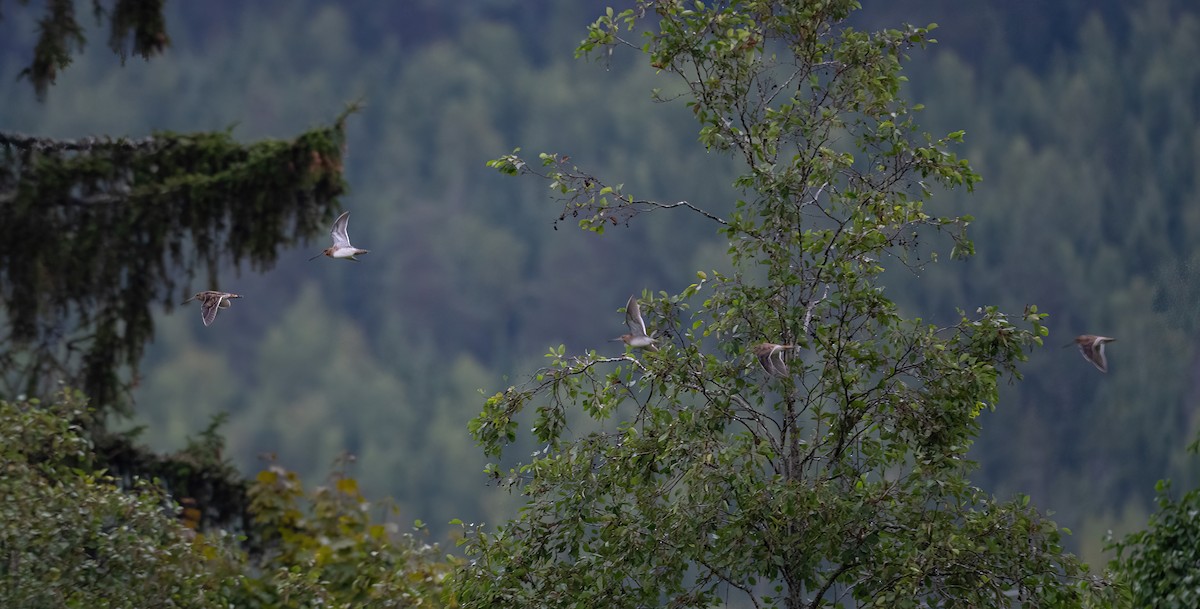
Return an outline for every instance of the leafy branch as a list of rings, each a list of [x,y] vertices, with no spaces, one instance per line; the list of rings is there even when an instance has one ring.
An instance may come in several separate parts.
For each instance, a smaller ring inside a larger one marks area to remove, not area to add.
[[[539,154],[542,169],[534,169],[520,156],[518,147],[511,153],[487,162],[487,166],[507,175],[534,175],[548,181],[558,200],[563,202],[563,211],[554,223],[556,231],[558,222],[565,221],[567,217],[578,218],[579,227],[602,235],[607,225],[628,225],[632,218],[645,212],[683,207],[719,224],[728,224],[724,219],[687,201],[668,203],[639,199],[623,192],[623,184],[607,185],[593,175],[584,172],[574,165],[568,166],[570,157],[549,153]]]

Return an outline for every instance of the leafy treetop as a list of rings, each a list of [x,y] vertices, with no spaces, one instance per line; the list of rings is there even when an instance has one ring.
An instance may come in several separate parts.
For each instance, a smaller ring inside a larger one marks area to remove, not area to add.
[[[1016,366],[1046,333],[1035,306],[1024,311],[1021,328],[995,307],[982,307],[948,328],[904,318],[884,292],[881,275],[891,260],[916,273],[933,257],[926,242],[940,233],[951,236],[954,256],[971,255],[967,216],[934,217],[924,209],[936,188],[971,187],[979,177],[950,150],[962,131],[935,138],[918,130],[911,107],[900,98],[900,65],[908,50],[926,45],[931,26],[861,33],[844,22],[859,5],[855,0],[694,2],[645,0],[622,12],[609,11],[592,25],[578,52],[605,57],[619,46],[640,49],[655,69],[679,78],[707,149],[735,155],[746,168],[735,184],[747,195],[726,215],[690,203],[645,201],[549,152],[533,165],[514,152],[489,163],[503,173],[541,175],[580,227],[598,232],[652,210],[690,210],[711,220],[728,240],[733,273],[705,273],[680,293],[644,296],[642,312],[660,337],[660,350],[613,357],[551,349],[551,364],[527,383],[493,395],[470,429],[487,454],[498,457],[517,439],[518,416],[532,406],[531,440],[541,447],[524,465],[488,470],[529,500],[519,519],[492,533],[476,531],[463,542],[477,559],[462,574],[457,591],[464,606],[707,606],[738,601],[754,607],[911,606],[1079,606],[1091,591],[1075,559],[1061,550],[1058,529],[1020,499],[1002,504],[968,482],[966,452],[979,429],[978,414],[997,405],[1000,375],[1020,376]],[[782,366],[756,358],[753,347],[767,342],[780,346]],[[643,35],[640,46],[624,38],[627,31]]]

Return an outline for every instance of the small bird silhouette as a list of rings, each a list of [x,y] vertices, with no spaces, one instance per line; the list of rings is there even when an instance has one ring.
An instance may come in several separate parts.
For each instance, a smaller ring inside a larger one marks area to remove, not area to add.
[[[1107,373],[1107,361],[1105,353],[1105,344],[1117,340],[1113,338],[1095,335],[1085,335],[1077,336],[1072,343],[1077,345],[1083,357],[1103,373]],[[1064,348],[1071,345],[1069,342]]]
[[[333,245],[309,259],[311,261],[323,255],[336,259],[340,258],[358,261],[355,255],[369,253],[369,250],[356,248],[350,243],[347,230],[349,211],[345,211],[334,222],[331,232]]]
[[[202,320],[205,326],[209,326],[215,319],[219,308],[229,308],[231,304],[230,300],[243,297],[240,295],[226,292],[214,291],[202,291],[197,293],[182,303],[185,304],[194,300],[199,300],[201,303]]]
[[[765,371],[770,375],[778,377],[785,377],[789,375],[789,370],[784,359],[784,355],[786,350],[794,348],[794,345],[784,345],[766,342],[753,346],[752,351],[757,357],[760,364]]]
[[[631,294],[626,307],[626,324],[631,332],[610,340],[615,341],[621,341],[632,347],[646,349],[653,351],[658,351],[655,339],[647,333],[645,324],[640,312],[640,308],[636,299]]]

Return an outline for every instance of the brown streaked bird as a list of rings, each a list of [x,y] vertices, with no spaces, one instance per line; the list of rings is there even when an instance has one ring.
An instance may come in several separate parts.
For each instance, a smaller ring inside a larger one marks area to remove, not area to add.
[[[656,340],[651,335],[647,333],[645,324],[640,312],[640,307],[635,297],[631,295],[626,305],[626,324],[631,332],[610,340],[621,341],[632,347],[657,351]]]
[[[752,347],[752,351],[756,356],[763,369],[770,375],[778,377],[785,377],[789,375],[789,370],[784,359],[785,350],[796,348],[794,345],[784,345],[765,342]]]
[[[1083,357],[1103,373],[1107,373],[1107,361],[1105,353],[1105,344],[1117,340],[1113,338],[1095,335],[1084,335],[1077,336],[1072,343],[1077,345]],[[1071,345],[1069,342],[1064,348]]]
[[[202,320],[205,326],[209,326],[215,319],[218,309],[231,307],[230,300],[243,297],[240,295],[226,292],[214,291],[202,291],[197,293],[183,303],[183,305],[194,300],[199,300],[201,303]]]
[[[335,221],[331,231],[333,245],[308,260],[312,261],[322,255],[337,259],[339,258],[357,261],[356,255],[369,253],[369,250],[356,248],[350,243],[347,230],[349,211],[345,211]]]

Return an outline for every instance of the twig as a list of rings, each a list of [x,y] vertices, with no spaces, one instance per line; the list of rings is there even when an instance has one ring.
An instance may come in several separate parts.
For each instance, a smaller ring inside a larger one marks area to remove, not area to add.
[[[162,145],[162,141],[154,137],[148,137],[139,139],[100,137],[89,137],[77,139],[57,139],[33,136],[16,133],[0,132],[0,146],[9,146],[24,150],[76,151],[87,152],[97,147],[133,150],[155,148]]]
[[[808,336],[810,332],[810,323],[815,306],[827,298],[829,291],[829,284],[826,284],[824,293],[820,298],[810,302],[807,306],[803,324],[803,335]]]
[[[674,203],[667,204],[663,203],[658,203],[642,200],[631,200],[630,203],[636,205],[638,204],[649,205],[663,209],[669,209],[680,206],[684,206],[712,220],[724,225],[729,223],[723,219],[697,207],[691,204],[687,201],[681,201]]]

